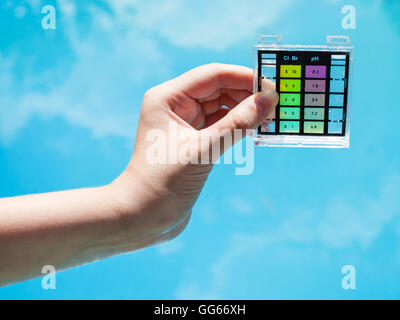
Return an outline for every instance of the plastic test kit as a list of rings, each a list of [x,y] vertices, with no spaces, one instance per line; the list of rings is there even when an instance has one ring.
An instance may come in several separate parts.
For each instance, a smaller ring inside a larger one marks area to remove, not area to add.
[[[280,35],[260,35],[258,44],[254,48],[254,93],[263,90],[267,79],[275,83],[280,99],[274,115],[264,121],[261,126],[256,129],[254,136],[256,145],[265,146],[325,147],[349,148],[350,120],[350,90],[353,53],[349,38],[345,36],[327,36],[327,45],[280,45]]]

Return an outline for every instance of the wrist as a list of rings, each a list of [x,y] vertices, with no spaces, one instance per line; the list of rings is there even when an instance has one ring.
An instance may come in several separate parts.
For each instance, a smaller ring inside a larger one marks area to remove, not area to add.
[[[123,251],[130,251],[149,246],[164,239],[170,231],[175,222],[175,217],[171,217],[171,195],[166,191],[156,190],[153,186],[154,180],[137,172],[129,166],[120,176],[107,186],[109,196],[113,204],[114,213],[119,221],[120,228],[118,232],[124,247]]]

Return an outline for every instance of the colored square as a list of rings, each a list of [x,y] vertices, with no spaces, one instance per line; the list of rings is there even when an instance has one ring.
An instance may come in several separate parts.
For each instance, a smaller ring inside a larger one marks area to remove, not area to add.
[[[333,79],[344,79],[345,77],[345,66],[331,66],[330,73],[330,78]]]
[[[307,78],[325,78],[326,76],[326,65],[306,65],[305,70],[306,75],[304,76]]]
[[[271,80],[276,78],[276,66],[274,65],[269,66],[263,65],[261,67],[261,76],[267,79],[269,79]]]
[[[343,119],[343,108],[329,108],[329,120],[332,121],[342,121]]]
[[[325,92],[326,82],[326,80],[305,80],[305,91],[308,92]]]
[[[344,93],[344,85],[345,84],[344,80],[330,80],[330,92]]]
[[[325,94],[305,94],[304,97],[304,105],[307,106],[324,106],[325,104]]]
[[[334,54],[332,55],[331,56],[331,65],[341,65],[345,66],[346,64],[346,56],[344,55],[338,55]]]
[[[280,82],[280,91],[287,92],[297,92],[301,91],[301,80],[297,79],[281,79]]]
[[[301,76],[301,65],[281,65],[280,68],[280,77],[285,78],[300,78]]]
[[[305,121],[304,124],[304,133],[310,133],[319,134],[323,134],[324,132],[324,122],[322,121]]]
[[[346,59],[346,55],[342,54],[332,54],[331,57],[332,60],[344,60]]]
[[[280,125],[279,132],[284,133],[299,133],[300,131],[300,122],[298,121],[280,121]]]
[[[276,59],[276,54],[270,53],[263,53],[262,55],[262,59]]]
[[[276,65],[276,54],[263,54],[261,60],[262,65]]]
[[[331,63],[331,65],[341,65],[345,66],[346,64],[346,60],[333,60]]]
[[[307,120],[324,120],[325,116],[325,108],[305,108],[304,111],[304,119]]]
[[[342,94],[330,94],[329,97],[329,106],[336,107],[343,107],[344,105],[344,95]]]
[[[287,105],[298,106],[300,105],[300,94],[285,93],[281,93],[283,94],[280,94],[280,105],[285,106]]]
[[[343,128],[343,123],[341,122],[328,122],[328,133],[331,134],[342,134]]]
[[[275,132],[276,130],[276,128],[275,121],[274,121],[270,123],[269,126],[270,132]]]
[[[261,125],[261,132],[266,132],[264,133],[271,132],[275,132],[275,121],[273,121],[265,120]]]
[[[280,119],[285,119],[300,120],[300,107],[280,107]]]
[[[343,136],[347,114],[346,110],[349,81],[346,77],[349,70],[348,52],[334,51],[303,50],[299,48],[291,50],[277,50],[271,49],[258,51],[257,58],[257,64],[260,72],[257,87],[259,91],[268,89],[272,80],[279,95],[279,103],[274,113],[259,126],[258,133],[262,135],[280,135],[285,136],[290,142],[298,136],[308,136],[313,138],[309,141],[325,143],[320,136]],[[275,140],[271,138],[271,142],[276,143],[281,139]]]

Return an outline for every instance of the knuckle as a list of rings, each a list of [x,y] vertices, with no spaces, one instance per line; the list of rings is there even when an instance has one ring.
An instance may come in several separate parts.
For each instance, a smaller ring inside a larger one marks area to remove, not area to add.
[[[232,121],[234,125],[234,128],[239,129],[248,129],[252,128],[252,122],[247,113],[243,112],[239,112],[240,110],[236,110],[234,111],[239,111],[232,114]]]
[[[212,63],[207,64],[209,65],[205,65],[211,68],[218,69],[222,69],[224,65],[222,63],[214,62]]]
[[[143,96],[142,107],[143,108],[147,110],[159,105],[163,98],[162,91],[159,86],[157,86],[151,88],[147,90]]]
[[[157,87],[153,87],[149,89],[144,93],[143,100],[150,100],[154,97],[156,93],[156,89],[155,88]]]
[[[212,70],[216,77],[219,78],[225,71],[226,73],[226,67],[225,65],[221,63],[214,62],[206,65],[205,64],[205,68],[208,69]]]

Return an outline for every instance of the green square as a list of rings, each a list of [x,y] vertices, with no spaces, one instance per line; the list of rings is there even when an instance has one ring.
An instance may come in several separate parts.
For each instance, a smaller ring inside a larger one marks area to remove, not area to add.
[[[280,96],[280,105],[287,106],[285,105],[292,106],[300,106],[300,94],[290,93],[281,93]]]
[[[300,122],[298,121],[280,121],[280,125],[279,132],[284,133],[299,133],[300,129]]]
[[[306,108],[308,107],[304,108],[304,119],[307,120],[324,120],[325,116],[325,108]]]
[[[280,119],[285,119],[300,120],[300,108],[298,107],[280,107]]]

